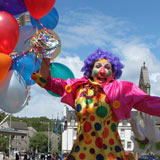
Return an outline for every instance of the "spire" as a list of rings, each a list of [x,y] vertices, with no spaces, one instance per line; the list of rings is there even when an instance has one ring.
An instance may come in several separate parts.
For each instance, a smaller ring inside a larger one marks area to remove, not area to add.
[[[145,62],[143,62],[143,66],[145,69]]]
[[[139,82],[139,86],[142,90],[148,94],[150,94],[150,85],[149,76],[148,69],[145,65],[145,62],[143,62],[143,67],[142,65],[140,75]]]

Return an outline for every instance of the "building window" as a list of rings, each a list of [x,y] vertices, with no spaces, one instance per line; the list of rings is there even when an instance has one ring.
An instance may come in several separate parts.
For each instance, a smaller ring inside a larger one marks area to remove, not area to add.
[[[76,137],[77,135],[77,129],[74,129],[73,132],[73,137]]]
[[[24,139],[24,136],[21,136],[22,139]]]
[[[125,142],[126,141],[122,140],[121,141],[123,148],[125,148]]]
[[[126,126],[127,124],[127,120],[123,120],[122,123],[123,126]]]
[[[120,134],[123,139],[125,136],[125,130],[123,129],[122,128]]]
[[[73,118],[71,121],[71,126],[74,126],[75,124],[75,120]]]
[[[131,149],[131,142],[129,140],[127,143],[127,148],[130,149]]]

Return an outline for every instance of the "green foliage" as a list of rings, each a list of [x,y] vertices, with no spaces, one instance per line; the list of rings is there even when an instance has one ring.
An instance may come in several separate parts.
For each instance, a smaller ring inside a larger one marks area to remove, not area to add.
[[[8,152],[7,149],[8,151],[9,143],[9,138],[3,135],[0,135],[0,150],[2,150],[4,152]]]
[[[42,133],[39,133],[37,134],[30,139],[29,148],[34,151],[38,150],[36,151],[43,153],[47,153],[48,151],[48,136],[46,136],[46,135]]]
[[[59,142],[58,145],[58,151],[60,151],[61,153],[62,149],[62,137],[61,137]]]
[[[6,116],[6,114],[4,112],[0,112],[0,123]]]

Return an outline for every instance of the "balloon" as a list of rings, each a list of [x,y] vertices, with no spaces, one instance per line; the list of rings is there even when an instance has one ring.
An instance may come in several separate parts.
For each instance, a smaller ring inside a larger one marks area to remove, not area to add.
[[[54,53],[52,58],[51,59],[51,60],[56,58],[59,54],[61,50],[61,45],[61,41],[58,35],[52,30],[48,29],[48,31],[54,35],[57,41],[58,40],[60,43],[60,44]],[[42,58],[40,54],[38,55],[41,60]],[[39,32],[42,31],[41,29]]]
[[[66,66],[63,64],[59,63],[55,62],[57,63],[51,63],[50,65],[50,69],[51,77],[54,78],[61,78],[65,80],[68,78],[73,79],[74,79],[74,75],[72,71]],[[59,95],[55,94],[51,91],[47,91],[54,96],[59,97]]]
[[[24,26],[20,28],[20,34],[18,42],[15,49],[18,53],[19,54],[26,51],[30,49],[30,41],[29,37],[30,39],[36,32],[36,28],[32,27],[34,26],[28,25],[26,26]]]
[[[15,18],[10,14],[6,12],[2,11],[0,11],[0,52],[7,54],[10,54],[14,49],[18,41],[19,37],[19,27],[17,22]]]
[[[17,71],[9,71],[7,75],[4,80],[0,83],[0,108],[6,112],[11,113],[16,113],[22,110],[26,105],[28,101],[28,89],[26,93],[25,90],[26,90],[26,86],[25,82],[22,77],[20,83],[19,80],[19,75]]]
[[[36,61],[36,56],[33,54],[29,53],[25,55],[20,55],[13,57],[12,62],[12,67],[11,65],[10,70],[16,70],[20,75],[21,76],[23,77],[27,85],[32,85],[36,83],[31,79],[31,74],[32,76],[33,72],[37,72],[39,70],[41,61],[40,60],[38,57]]]
[[[42,25],[48,29],[54,29],[58,23],[59,19],[59,16],[57,11],[54,7],[48,14],[43,17],[44,18],[39,19],[40,23],[42,23]],[[44,28],[35,20],[37,19],[34,19],[31,15],[30,17],[31,23],[35,28],[37,25],[39,30]]]
[[[11,61],[11,57],[5,54],[0,53],[0,82],[4,79],[7,74],[9,69],[11,65],[12,59]]]
[[[9,13],[13,15],[17,15],[27,11],[27,9],[25,5],[24,0],[0,0],[0,10],[3,11],[9,12]]]
[[[55,3],[56,0],[37,0],[39,1],[35,0],[24,0],[25,3],[28,10],[32,16],[33,17],[36,19],[39,19],[46,15],[53,7]]]

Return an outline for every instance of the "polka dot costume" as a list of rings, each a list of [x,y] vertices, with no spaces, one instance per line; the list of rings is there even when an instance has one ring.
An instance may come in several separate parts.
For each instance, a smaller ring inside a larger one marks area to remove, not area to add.
[[[107,97],[100,86],[99,85],[94,83],[95,84],[89,83],[91,84],[84,84],[79,87],[77,91],[75,102],[75,107],[78,123],[78,130],[77,137],[75,141],[71,152],[67,158],[66,160],[129,160],[125,155],[120,139],[117,128],[119,121],[112,111],[110,106],[109,106]],[[133,160],[133,158],[129,159]]]

